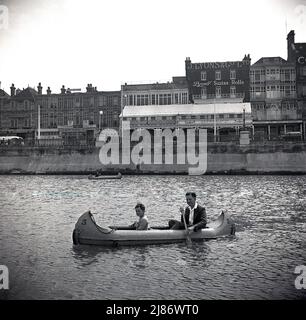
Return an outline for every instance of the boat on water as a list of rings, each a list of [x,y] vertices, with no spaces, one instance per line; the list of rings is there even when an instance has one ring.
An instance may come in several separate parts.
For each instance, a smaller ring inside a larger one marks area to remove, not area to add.
[[[88,179],[95,180],[111,179],[120,179],[122,178],[122,174],[120,172],[116,175],[97,175],[99,176],[94,175],[90,175],[89,174]]]
[[[113,226],[107,227],[100,227],[95,221],[93,214],[89,211],[87,211],[78,219],[72,236],[74,245],[83,245],[118,246],[139,245],[172,243],[181,242],[186,240],[186,230],[171,230],[167,227],[152,227],[148,230],[132,230],[128,227]],[[234,235],[235,233],[235,224],[228,214],[222,211],[218,218],[207,226],[207,227],[199,231],[189,233],[191,240],[212,239]]]

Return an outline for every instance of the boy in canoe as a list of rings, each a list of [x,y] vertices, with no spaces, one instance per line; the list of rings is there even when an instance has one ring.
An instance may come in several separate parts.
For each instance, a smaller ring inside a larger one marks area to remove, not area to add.
[[[137,230],[148,230],[148,220],[146,216],[145,215],[145,207],[142,203],[138,202],[135,207],[136,214],[139,218],[139,220],[132,224],[130,227],[134,228]]]
[[[207,221],[206,213],[205,208],[199,205],[196,200],[196,193],[192,192],[187,192],[185,196],[186,196],[187,208],[180,207],[181,217],[181,221],[175,220],[169,220],[169,228],[174,230],[181,229],[185,229],[184,219],[183,214],[185,217],[185,221],[189,231],[197,231],[201,229],[206,227]]]

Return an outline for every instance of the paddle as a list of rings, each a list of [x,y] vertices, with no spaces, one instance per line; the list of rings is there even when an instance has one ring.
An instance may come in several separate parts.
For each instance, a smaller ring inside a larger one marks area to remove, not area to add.
[[[192,242],[191,238],[190,237],[188,228],[186,223],[185,214],[185,210],[182,214],[183,218],[183,220],[186,232],[186,240],[187,244],[191,244]]]

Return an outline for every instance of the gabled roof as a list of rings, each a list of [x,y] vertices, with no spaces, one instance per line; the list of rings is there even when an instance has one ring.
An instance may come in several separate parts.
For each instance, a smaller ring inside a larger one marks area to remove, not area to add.
[[[9,98],[10,97],[9,94],[8,94],[2,89],[0,89],[0,97],[5,97]]]
[[[24,89],[20,92],[16,94],[13,98],[17,100],[34,100],[38,93],[36,90],[30,87],[26,87],[28,88]]]
[[[251,65],[251,67],[256,66],[276,65],[285,65],[287,64],[292,65],[292,63],[287,61],[284,59],[280,57],[263,57],[258,60],[258,61]]]

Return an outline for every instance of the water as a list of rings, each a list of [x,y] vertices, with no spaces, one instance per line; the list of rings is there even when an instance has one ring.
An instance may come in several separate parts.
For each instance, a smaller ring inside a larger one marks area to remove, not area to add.
[[[297,265],[306,265],[306,176],[205,176],[201,177],[179,176],[125,176],[120,180],[91,181],[85,176],[0,176],[0,263],[8,266],[10,273],[10,287],[6,299],[305,299],[306,290],[297,290],[294,285],[295,277],[294,270]],[[237,229],[236,236],[232,238],[195,242],[190,245],[183,243],[120,248],[106,248],[89,246],[73,247],[71,234],[78,217],[88,209],[99,214],[94,217],[99,225],[129,224],[135,221],[134,207],[137,201],[143,201],[151,224],[167,224],[168,219],[179,217],[178,209],[184,201],[184,193],[191,190],[198,194],[199,203],[205,205],[209,219],[215,219],[222,209],[227,209],[236,222]]]

